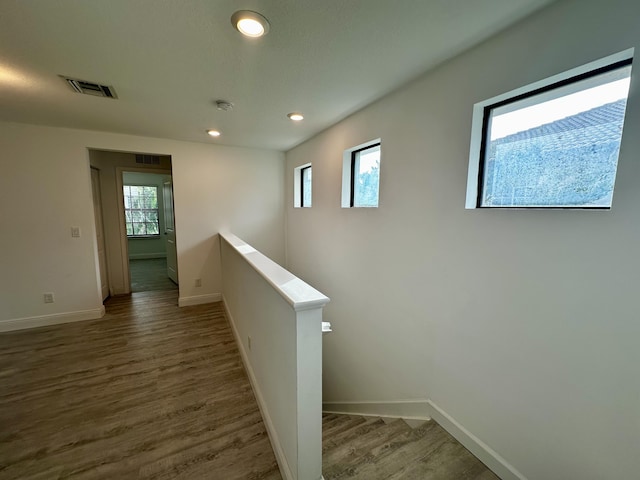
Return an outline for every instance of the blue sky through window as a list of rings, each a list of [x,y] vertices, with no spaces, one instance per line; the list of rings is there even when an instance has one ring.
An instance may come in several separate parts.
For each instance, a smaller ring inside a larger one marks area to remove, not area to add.
[[[512,134],[530,129],[584,112],[603,105],[627,98],[630,85],[630,76],[628,77],[567,95],[503,114],[492,115],[491,122],[491,140],[502,138]],[[630,66],[625,69],[630,74]]]

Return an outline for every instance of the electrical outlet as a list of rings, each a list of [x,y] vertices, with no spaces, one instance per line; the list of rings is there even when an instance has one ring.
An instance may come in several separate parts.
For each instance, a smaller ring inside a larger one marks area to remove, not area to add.
[[[202,281],[199,277],[198,279],[195,279],[195,287],[201,287],[202,285]]]
[[[248,349],[251,350],[251,338],[250,336],[246,337],[248,338]]]
[[[80,227],[76,226],[72,227],[71,228],[71,236],[74,238],[79,238],[81,235]]]
[[[54,294],[52,293],[44,293],[43,298],[44,296],[44,303],[54,303]]]

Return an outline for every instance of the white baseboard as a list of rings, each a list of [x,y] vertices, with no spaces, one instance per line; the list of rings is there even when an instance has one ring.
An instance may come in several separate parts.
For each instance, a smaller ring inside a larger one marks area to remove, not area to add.
[[[99,308],[94,309],[71,312],[13,319],[4,320],[0,320],[0,332],[5,332],[17,330],[28,329],[59,324],[75,322],[87,320],[99,319],[105,315],[105,308],[102,304]]]
[[[147,253],[133,254],[129,254],[129,260],[147,259],[166,258],[167,256],[166,251],[165,253],[161,252],[156,252],[158,253]]]
[[[525,476],[518,471],[501,456],[460,424],[430,400],[428,400],[432,418],[441,426],[446,430],[503,480],[527,480]]]
[[[281,474],[285,480],[295,480],[276,431],[270,416],[263,396],[258,384],[243,343],[241,340],[231,313],[223,297],[223,305],[237,345],[245,368],[248,376],[262,416]]]
[[[383,402],[368,401],[366,402],[323,402],[323,411],[327,413],[346,414],[350,414],[366,416],[378,416],[392,418],[399,418],[415,420],[429,420],[431,408],[427,400],[418,399],[420,400],[414,400]]]
[[[218,302],[222,300],[222,293],[213,293],[211,294],[199,295],[195,296],[183,297],[179,297],[178,302],[179,307],[191,306],[203,304],[212,303]]]

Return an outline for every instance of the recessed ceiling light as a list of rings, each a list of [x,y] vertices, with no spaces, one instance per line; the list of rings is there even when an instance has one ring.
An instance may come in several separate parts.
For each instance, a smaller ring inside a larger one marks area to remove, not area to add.
[[[234,13],[231,18],[232,25],[241,33],[246,36],[254,38],[260,37],[267,34],[270,26],[268,20],[263,16],[256,12],[247,10],[241,10]]]
[[[294,112],[287,114],[287,117],[292,120],[295,121],[300,121],[304,119],[304,117],[301,113],[297,112]]]
[[[209,129],[211,130],[207,130],[207,134],[213,137],[218,137],[222,134],[217,130]]]

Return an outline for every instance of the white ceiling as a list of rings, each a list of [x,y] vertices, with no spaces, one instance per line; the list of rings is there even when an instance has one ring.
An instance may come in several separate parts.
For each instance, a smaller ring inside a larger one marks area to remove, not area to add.
[[[553,0],[55,0],[0,0],[0,120],[114,132],[191,141],[287,150],[442,62]],[[233,29],[229,18],[238,8],[258,11],[270,20],[271,32],[261,39],[246,39]],[[57,75],[64,75],[113,86],[119,98],[115,100],[75,94]],[[213,102],[221,98],[234,103],[233,112],[218,111]],[[292,111],[302,111],[306,117],[302,123],[291,122],[285,115]],[[223,134],[217,140],[206,136],[205,129],[218,128]]]

